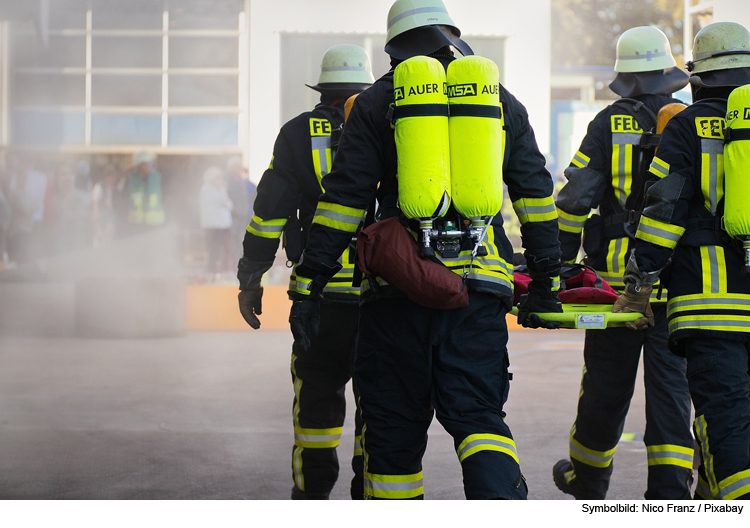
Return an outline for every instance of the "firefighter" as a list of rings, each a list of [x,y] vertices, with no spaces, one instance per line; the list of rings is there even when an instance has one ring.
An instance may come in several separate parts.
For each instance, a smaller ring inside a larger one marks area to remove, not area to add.
[[[563,261],[574,261],[579,253],[582,233],[586,260],[606,281],[619,291],[624,290],[623,275],[628,254],[635,242],[633,237],[641,211],[646,185],[658,178],[648,171],[658,140],[655,130],[659,109],[678,102],[670,95],[688,85],[688,75],[676,66],[667,37],[657,28],[644,26],[628,29],[617,42],[616,77],[609,87],[622,98],[604,109],[593,119],[581,144],[565,174],[568,180],[556,199]],[[642,348],[646,399],[646,428],[644,439],[647,448],[648,472],[645,499],[689,499],[692,479],[693,442],[690,430],[690,400],[685,373],[685,360],[670,352],[667,345],[666,296],[664,291],[660,299],[652,299],[656,324],[651,328],[635,331],[624,327],[585,331],[584,367],[576,418],[569,437],[569,459],[561,460],[553,467],[553,480],[560,490],[579,499],[605,499],[613,469],[613,460],[634,391]],[[589,217],[591,210],[598,208],[599,214]]]
[[[692,62],[687,62],[694,103],[672,119],[664,131],[650,170],[661,179],[649,188],[636,236],[636,246],[625,270],[625,289],[612,311],[634,311],[646,314],[639,325],[653,325],[653,318],[648,311],[649,297],[659,277],[669,290],[667,310],[670,349],[686,359],[689,388],[695,411],[694,432],[700,447],[700,462],[695,499],[750,499],[750,380],[747,375],[750,334],[750,277],[743,275],[743,247],[724,230],[731,220],[729,210],[724,208],[727,195],[739,190],[729,188],[725,179],[725,166],[731,161],[726,155],[724,125],[729,95],[736,87],[750,84],[750,33],[738,23],[720,22],[705,26],[695,37]],[[743,194],[744,210],[740,211],[747,219],[747,190]]]
[[[129,206],[127,213],[127,223],[123,230],[128,235],[144,233],[152,229],[163,226],[165,222],[165,213],[163,208],[162,191],[162,179],[161,174],[155,170],[155,156],[150,152],[143,150],[133,154],[132,161],[133,168],[128,177],[125,192],[128,196]]]
[[[476,255],[471,240],[461,242],[460,251],[442,251],[438,243],[422,247],[425,257],[461,276],[468,291],[468,306],[452,309],[429,308],[406,296],[405,292],[374,276],[363,281],[354,378],[359,391],[362,417],[366,499],[423,499],[422,461],[428,429],[434,414],[451,436],[462,468],[465,494],[468,499],[526,499],[527,491],[514,440],[502,410],[509,391],[506,314],[513,303],[512,250],[498,213],[490,223]],[[417,134],[413,144],[398,142],[390,115],[399,99],[394,92],[394,77],[409,58],[432,62],[444,70],[455,59],[454,50],[464,56],[473,54],[440,0],[409,1],[397,0],[388,13],[386,46],[393,68],[358,97],[354,104],[332,172],[326,178],[325,194],[321,197],[301,264],[297,268],[297,291],[289,319],[300,343],[316,330],[310,323],[316,316],[321,287],[329,281],[337,267],[337,259],[364,217],[369,226],[371,205],[376,198],[380,222],[396,218],[404,221],[414,237],[420,234],[420,223],[406,217],[399,159],[411,148],[431,159],[436,150],[419,142],[424,136]],[[504,118],[498,165],[521,223],[526,258],[534,280],[519,317],[528,327],[556,326],[529,312],[561,312],[556,287],[559,277],[560,256],[552,180],[535,140],[524,106],[498,82],[487,91],[495,90],[494,119]],[[451,203],[444,215],[436,215],[435,228],[441,231],[469,225]],[[441,95],[440,85],[427,83],[421,93]]]
[[[367,88],[374,82],[369,58],[363,48],[353,45],[337,45],[324,53],[318,84],[309,87],[321,93],[320,102],[313,110],[300,114],[282,127],[276,141],[270,165],[259,182],[253,213],[243,243],[243,255],[238,266],[240,312],[253,329],[259,329],[263,290],[260,278],[271,268],[282,235],[288,261],[296,264],[300,257],[323,185],[323,179],[330,170],[344,122],[344,106],[347,99]],[[354,249],[348,242],[336,256],[342,267],[324,290],[320,310],[320,333],[305,346],[295,341],[291,358],[291,371],[295,394],[293,404],[294,444],[292,454],[293,487],[291,499],[327,499],[338,477],[339,469],[336,448],[339,444],[345,417],[345,387],[352,375],[357,320],[359,288],[352,287]],[[351,498],[363,499],[362,466],[359,417],[357,412],[354,451],[352,465],[355,475],[351,484]],[[297,283],[293,269],[290,285]]]

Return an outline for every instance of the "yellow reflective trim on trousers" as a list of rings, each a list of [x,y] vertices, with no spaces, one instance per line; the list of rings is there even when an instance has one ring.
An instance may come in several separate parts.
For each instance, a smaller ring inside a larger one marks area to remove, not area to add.
[[[714,497],[711,494],[708,484],[700,473],[698,473],[698,480],[696,485],[695,494],[700,498],[706,500],[713,500]]]
[[[709,488],[710,493],[713,498],[717,495],[719,490],[717,480],[714,471],[714,464],[713,455],[710,453],[707,427],[707,423],[704,416],[702,415],[695,418],[694,429],[701,448],[701,453],[704,470]]]
[[[701,246],[700,249],[702,269],[703,293],[714,294],[722,294],[727,293],[727,274],[724,248],[720,246]]]
[[[577,234],[582,232],[586,221],[589,215],[588,214],[582,215],[573,215],[566,212],[557,207],[558,223],[559,230]]]
[[[694,449],[677,445],[663,444],[665,445],[657,445],[647,446],[648,465],[672,465],[692,469],[694,454]]]
[[[655,155],[649,168],[649,172],[650,172],[660,178],[666,177],[669,173],[670,166],[668,163],[656,156]]]
[[[314,223],[350,233],[354,233],[358,228],[365,213],[365,209],[357,209],[327,202],[318,202],[318,205],[313,220]]]
[[[577,151],[570,163],[577,167],[582,168],[586,167],[590,161],[590,157],[587,156],[580,151]]]
[[[324,429],[303,428],[296,426],[294,427],[295,441],[295,445],[305,448],[313,448],[317,449],[328,448],[334,448],[339,445],[343,427]]]
[[[474,434],[466,437],[457,448],[457,454],[461,463],[470,456],[481,451],[495,451],[503,453],[511,457],[517,463],[519,463],[515,443],[513,439],[499,435],[489,434]]]
[[[259,237],[272,239],[279,238],[282,233],[287,220],[286,218],[274,219],[265,220],[254,214],[246,229],[250,233]]]
[[[364,485],[365,495],[376,498],[385,499],[409,499],[418,497],[424,494],[423,483],[423,472],[409,475],[389,475],[373,474],[365,471],[364,476]]]
[[[661,222],[645,216],[641,216],[638,228],[635,237],[650,243],[670,249],[674,249],[685,231],[685,228],[666,223]]]
[[[553,196],[541,198],[522,198],[512,203],[513,207],[522,225],[531,222],[541,222],[553,220],[557,220],[557,211],[555,206]]]
[[[362,456],[363,454],[362,437],[361,435],[357,435],[354,439],[354,445],[353,456],[357,457],[358,456]]]
[[[573,438],[574,429],[570,435],[569,450],[570,456],[576,460],[587,465],[599,468],[606,468],[611,464],[617,445],[608,451],[597,451],[586,447]]]
[[[748,469],[737,473],[723,480],[719,484],[719,491],[717,498],[724,500],[731,500],[736,499],[746,494],[750,494],[750,469]]]
[[[295,396],[293,406],[293,423],[295,428],[299,426],[300,398],[301,387],[303,382],[297,375],[296,370],[296,365],[297,355],[291,354],[291,370],[293,378],[294,392]],[[293,479],[298,489],[304,491],[305,487],[305,482],[302,470],[303,461],[302,456],[303,447],[294,445],[293,450],[292,463],[293,475]]]

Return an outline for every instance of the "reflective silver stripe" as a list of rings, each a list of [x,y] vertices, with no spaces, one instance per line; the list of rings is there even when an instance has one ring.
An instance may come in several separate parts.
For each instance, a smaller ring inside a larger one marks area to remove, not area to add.
[[[472,271],[472,272],[468,274],[468,280],[486,281],[487,282],[504,285],[512,289],[513,285],[509,280],[502,276],[490,276]]]
[[[711,214],[716,214],[718,203],[717,196],[718,174],[718,155],[723,155],[723,142],[719,140],[703,138],[701,141],[701,149],[703,154],[708,154],[709,158],[709,172],[708,176],[709,180],[708,185],[710,210]]]
[[[708,304],[719,304],[736,305],[744,308],[750,310],[750,294],[747,299],[738,299],[715,297],[698,298],[694,299],[682,300],[679,297],[673,300],[669,300],[668,306],[670,311],[679,308],[694,306],[702,307]]]
[[[605,467],[609,465],[614,456],[614,452],[610,455],[596,455],[588,453],[584,451],[575,445],[571,442],[569,446],[571,453],[575,453],[578,455],[577,459],[584,461],[588,461],[598,465],[597,467]]]
[[[365,487],[368,487],[374,490],[383,491],[402,491],[417,490],[423,487],[423,478],[412,482],[388,482],[372,481],[365,477]]]
[[[586,167],[589,163],[589,160],[586,159],[581,156],[579,152],[578,152],[574,155],[573,160],[579,161],[577,162],[580,163],[582,167]]]
[[[707,483],[703,479],[700,475],[698,481],[696,488],[696,494],[700,497],[706,499],[711,499],[712,495]]]
[[[325,217],[335,221],[343,223],[351,226],[358,227],[362,219],[361,215],[360,217],[356,216],[348,215],[341,213],[337,213],[327,209],[322,209],[318,207],[315,213],[315,216]]]
[[[624,270],[621,270],[620,262],[622,261],[624,264],[624,257],[622,256],[624,239],[620,238],[614,240],[615,247],[612,256],[611,267],[611,272],[618,275],[624,272]]]
[[[711,319],[707,320],[699,319],[695,319],[675,321],[678,316],[675,316],[669,323],[669,328],[670,332],[684,328],[722,327],[736,328],[736,331],[750,331],[750,317],[746,320],[733,320]]]
[[[689,462],[693,462],[693,455],[674,451],[652,451],[647,454],[647,459],[656,459],[669,458],[683,460]]]
[[[330,67],[322,67],[320,72],[343,71],[366,71],[366,68],[363,66],[332,66]]]
[[[706,249],[708,253],[711,279],[711,286],[710,284],[711,292],[709,293],[716,294],[721,293],[720,288],[720,274],[719,265],[716,246],[707,246]]]
[[[612,133],[612,143],[620,145],[639,145],[641,138],[642,134],[638,133]]]
[[[470,449],[484,445],[490,445],[502,447],[512,452],[517,456],[517,452],[514,443],[499,440],[489,439],[478,439],[470,442],[463,446],[463,447],[458,453],[459,458],[460,460],[464,453]]]
[[[652,52],[651,50],[647,50],[645,55],[618,55],[618,60],[643,60],[644,58],[648,61],[652,61],[654,59],[666,56],[666,51],[662,52]]]
[[[311,443],[330,442],[339,441],[341,437],[341,434],[315,435],[296,433],[294,436],[296,441],[307,442]]]
[[[323,291],[325,292],[338,293],[352,293],[359,294],[361,288],[354,286],[350,285],[348,286],[326,286]]]
[[[250,221],[249,225],[254,229],[261,232],[275,233],[279,233],[283,232],[284,224],[276,225],[267,225],[259,224],[254,218]]]
[[[586,220],[578,221],[569,220],[565,218],[558,214],[558,221],[559,223],[575,229],[581,229],[584,227]]]
[[[653,161],[650,166],[649,170],[653,173],[657,173],[663,177],[666,177],[669,173],[668,169],[658,164],[654,161]]]
[[[681,235],[650,225],[643,224],[645,222],[640,222],[638,226],[638,231],[667,240],[676,244],[680,241]]]
[[[556,207],[554,203],[552,203],[545,205],[529,206],[525,205],[520,207],[516,210],[518,216],[529,215],[537,215],[549,213],[556,212]]]
[[[721,499],[728,496],[733,492],[738,490],[746,486],[750,486],[750,476],[740,479],[726,486],[720,488],[717,498]],[[721,486],[721,482],[719,485]]]
[[[312,150],[317,153],[321,172],[321,178],[329,172],[329,168],[327,164],[327,159],[326,152],[331,146],[331,136],[317,136],[311,138],[312,144]]]
[[[423,7],[406,11],[396,16],[388,22],[388,30],[396,23],[404,18],[418,14],[427,13],[441,13],[448,14],[446,8],[436,7]]]

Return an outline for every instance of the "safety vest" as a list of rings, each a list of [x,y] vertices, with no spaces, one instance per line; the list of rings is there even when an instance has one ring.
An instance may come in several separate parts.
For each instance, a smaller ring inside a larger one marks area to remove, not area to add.
[[[150,225],[154,226],[163,224],[165,221],[165,214],[162,205],[161,175],[157,172],[153,171],[148,174],[146,181],[137,173],[130,173],[128,181],[128,190],[130,197],[130,206],[127,217],[130,224],[145,225]]]

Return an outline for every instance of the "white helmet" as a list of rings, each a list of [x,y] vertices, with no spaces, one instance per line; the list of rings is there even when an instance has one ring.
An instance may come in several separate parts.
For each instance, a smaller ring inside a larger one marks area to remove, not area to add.
[[[132,162],[134,166],[139,165],[143,163],[148,163],[154,161],[155,158],[153,154],[145,150],[141,150],[134,154],[132,158]]]
[[[667,36],[658,28],[651,26],[639,26],[627,30],[618,39],[616,51],[616,60],[614,69],[618,74],[609,86],[612,91],[623,97],[633,97],[645,94],[658,94],[669,95],[685,87],[688,83],[688,75],[680,69],[676,65]]]
[[[389,10],[387,24],[387,32],[385,50],[390,56],[399,59],[404,59],[417,55],[426,55],[432,53],[445,46],[452,46],[456,48],[464,55],[472,55],[473,52],[466,42],[460,39],[461,32],[450,17],[445,6],[441,0],[397,0]]]
[[[374,83],[370,60],[365,50],[361,46],[344,44],[335,46],[328,49],[323,56],[318,84],[314,86],[307,86],[322,93],[338,92],[357,93],[362,91]]]
[[[717,22],[706,26],[697,33],[694,41],[693,60],[687,63],[687,69],[691,72],[690,83],[698,87],[713,86],[740,86],[750,83],[750,34],[744,26],[731,22]]]
[[[652,26],[641,26],[632,28],[624,32],[617,41],[617,59],[614,68],[616,72],[625,72],[630,73],[661,70],[676,66],[667,37],[661,30]]]

